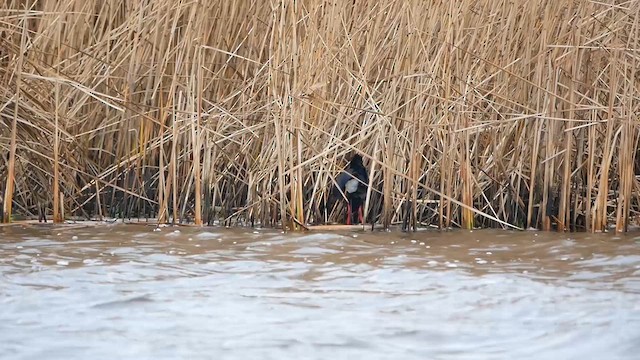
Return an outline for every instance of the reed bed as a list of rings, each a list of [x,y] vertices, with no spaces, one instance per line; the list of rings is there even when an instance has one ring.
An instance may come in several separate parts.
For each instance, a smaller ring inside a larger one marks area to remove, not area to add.
[[[387,226],[492,227],[600,231],[625,231],[640,216],[638,143],[640,136],[640,1],[507,0],[405,1],[396,0],[307,1],[214,0],[208,1],[144,0],[0,0],[0,140],[3,219],[45,214],[60,222],[66,217],[154,217],[163,222],[257,224],[295,229],[310,224],[342,220],[343,206],[327,207],[332,181],[354,152],[362,154],[371,176],[365,209],[367,220]]]

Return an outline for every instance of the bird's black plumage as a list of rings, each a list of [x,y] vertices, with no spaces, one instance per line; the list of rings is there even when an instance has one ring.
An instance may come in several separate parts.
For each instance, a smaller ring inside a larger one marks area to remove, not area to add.
[[[369,181],[368,173],[364,166],[362,156],[355,154],[348,166],[344,171],[340,173],[336,179],[337,189],[339,189],[339,196],[345,196],[348,202],[347,219],[347,224],[351,224],[352,220],[363,222],[363,211],[362,207],[366,198],[367,189]]]

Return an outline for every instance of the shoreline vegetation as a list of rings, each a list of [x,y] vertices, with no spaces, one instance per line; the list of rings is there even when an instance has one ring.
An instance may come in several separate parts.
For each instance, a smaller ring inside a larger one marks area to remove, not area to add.
[[[370,179],[364,210],[366,221],[385,228],[397,223],[407,230],[420,227],[461,228],[494,227],[567,231],[625,231],[640,220],[640,9],[634,1],[510,0],[402,1],[398,0],[306,1],[213,0],[209,1],[129,0],[0,0],[0,198],[3,222],[45,215],[59,223],[65,219],[156,218],[161,223],[256,225],[300,229],[308,225],[344,221],[345,206],[325,209],[333,181],[354,153],[362,154]]]

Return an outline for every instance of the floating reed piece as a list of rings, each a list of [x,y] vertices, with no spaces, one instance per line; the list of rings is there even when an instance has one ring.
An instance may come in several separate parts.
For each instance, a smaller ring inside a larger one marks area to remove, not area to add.
[[[371,176],[365,208],[367,221],[390,225],[403,223],[408,228],[431,226],[543,228],[556,230],[625,231],[640,215],[638,142],[640,137],[640,6],[634,1],[512,0],[403,1],[386,0],[324,1],[320,0],[265,2],[259,0],[225,1],[0,0],[0,171],[4,221],[11,221],[12,214],[35,215],[42,206],[60,222],[63,216],[156,218],[164,222],[223,223],[229,225],[248,223],[292,228],[344,219],[343,206],[328,207],[328,196],[335,177],[354,152],[362,154]]]

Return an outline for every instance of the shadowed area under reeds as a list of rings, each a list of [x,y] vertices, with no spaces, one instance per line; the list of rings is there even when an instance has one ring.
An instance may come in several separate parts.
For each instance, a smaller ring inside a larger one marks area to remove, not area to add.
[[[42,212],[59,220],[65,217],[156,217],[161,221],[256,223],[276,226],[343,221],[345,206],[325,207],[334,179],[354,153],[361,153],[370,176],[364,211],[367,222],[415,226],[508,227],[599,231],[611,226],[622,232],[639,216],[638,108],[640,104],[640,26],[638,1],[512,1],[490,0],[429,1],[223,1],[5,0],[0,2],[0,171],[4,221],[16,214],[34,216]]]

